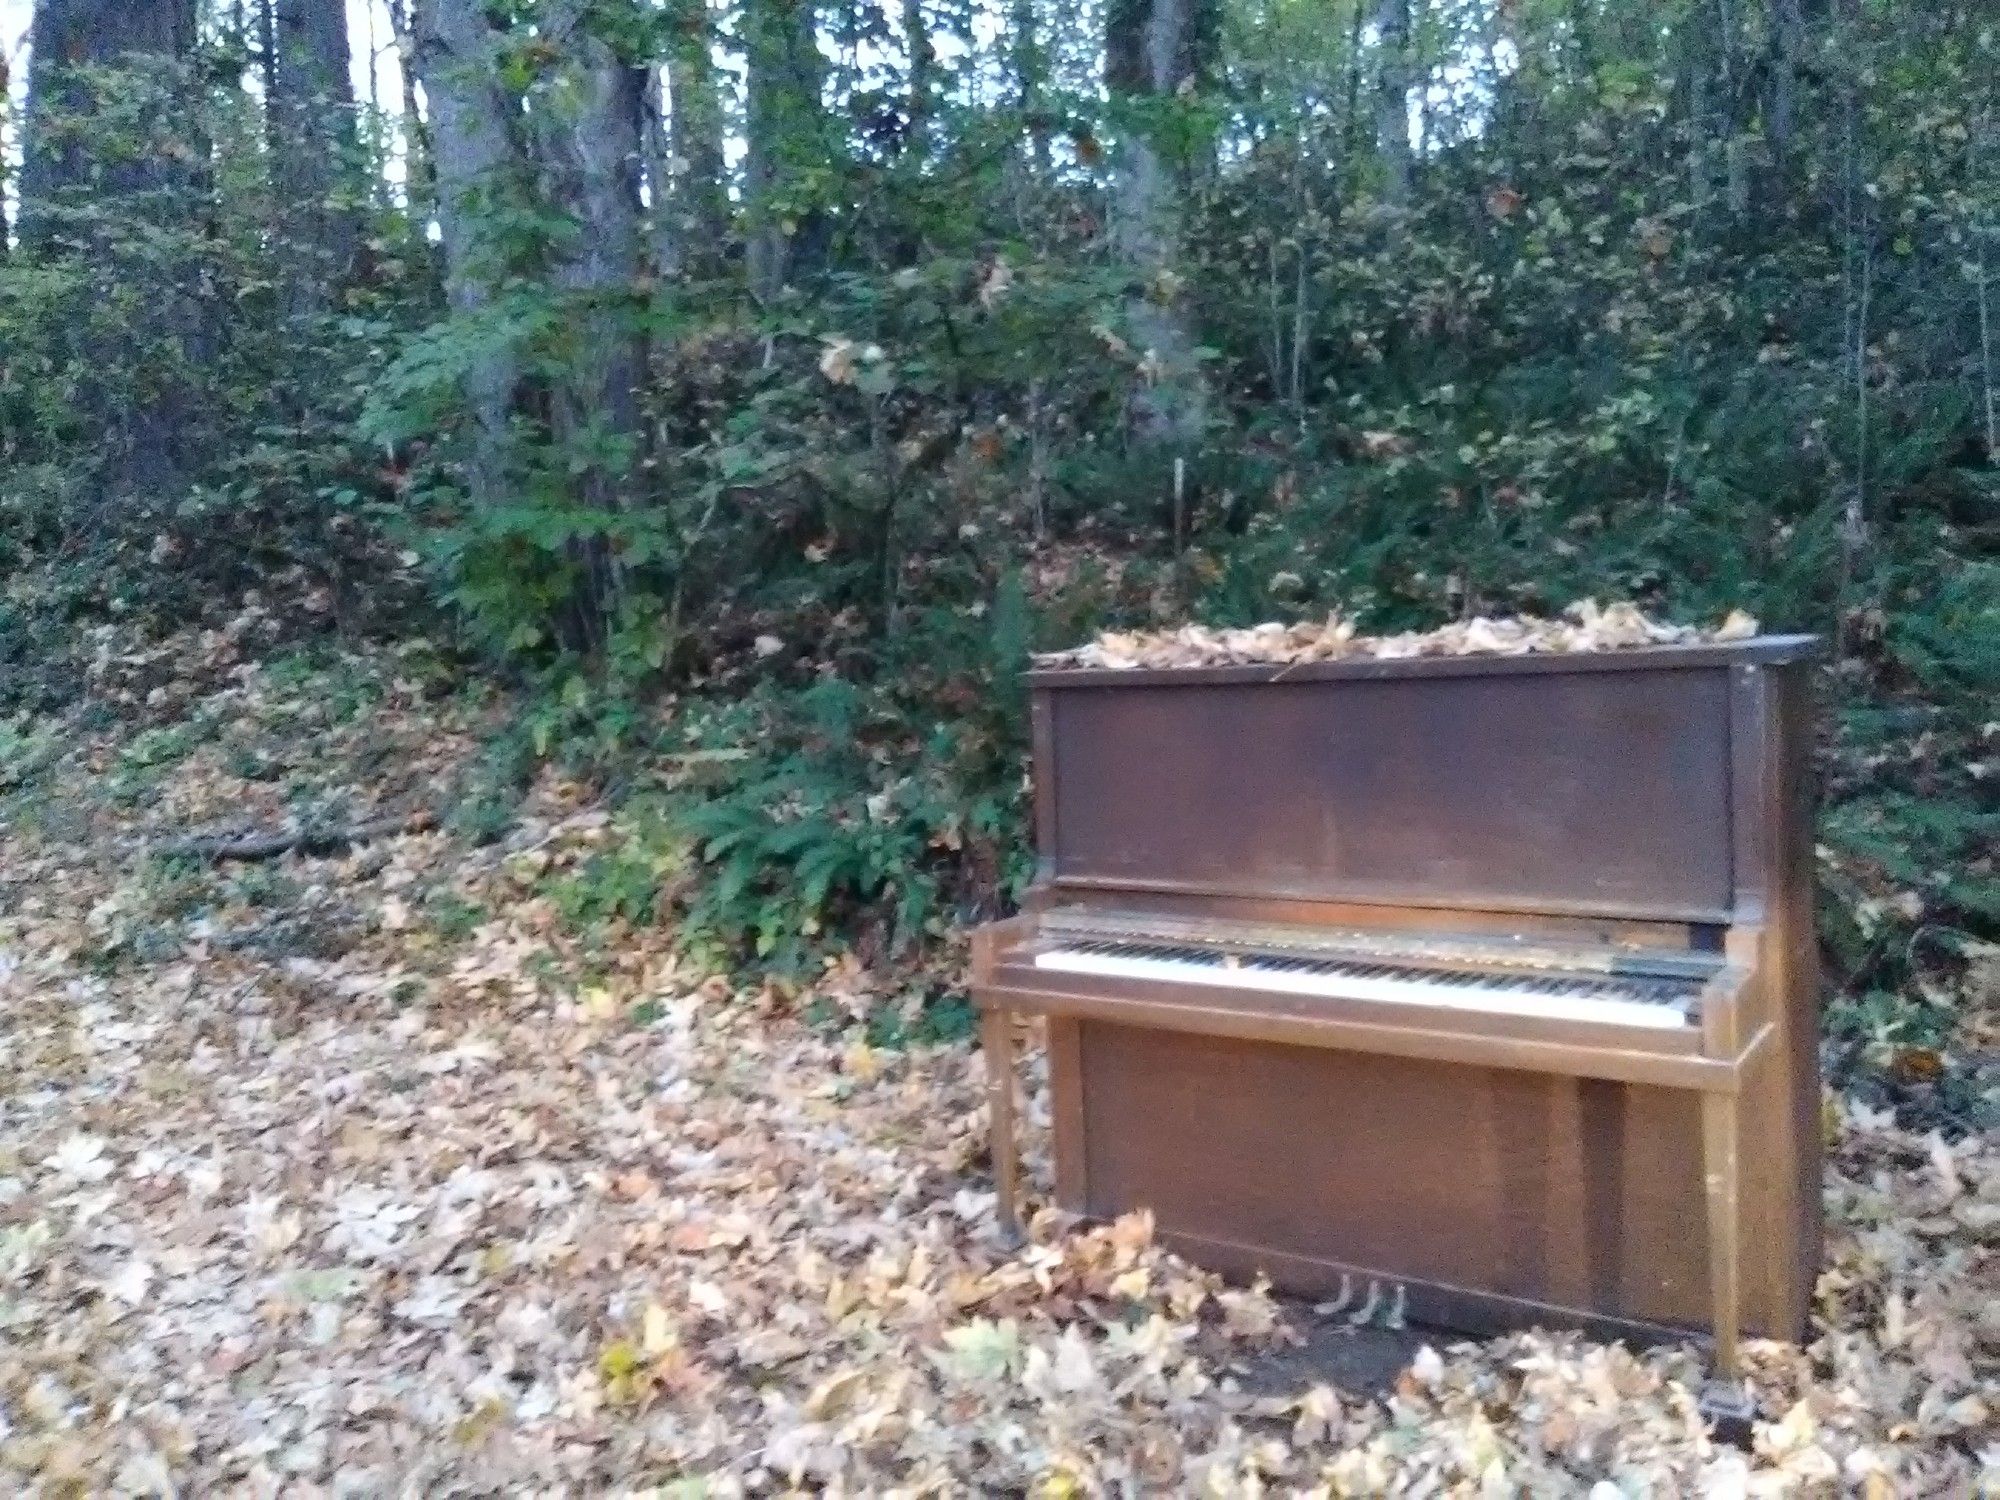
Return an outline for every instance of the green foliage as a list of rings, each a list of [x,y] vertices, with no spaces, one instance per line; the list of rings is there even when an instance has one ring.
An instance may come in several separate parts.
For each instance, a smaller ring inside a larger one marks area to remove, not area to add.
[[[967,995],[948,993],[928,998],[916,1006],[884,1004],[871,1011],[863,1027],[866,1042],[871,1047],[888,1050],[966,1042],[977,1030],[978,1016]]]
[[[143,801],[171,768],[189,755],[202,741],[205,731],[194,723],[178,723],[141,732],[123,747],[105,782],[105,793],[115,801],[128,806]]]
[[[1019,676],[1027,651],[1028,609],[1019,579],[1003,578],[991,606],[925,614],[887,645],[881,673],[867,687],[834,675],[787,681],[782,668],[769,665],[730,695],[689,700],[643,748],[630,739],[593,738],[603,767],[646,768],[630,786],[610,841],[541,885],[567,921],[581,928],[671,921],[693,957],[720,966],[748,958],[793,974],[805,972],[828,947],[852,948],[878,962],[906,957],[959,922],[996,911],[1022,889],[1027,873],[1019,760],[1026,711]],[[957,706],[949,722],[937,722],[941,702]]]
[[[0,794],[28,789],[40,774],[54,763],[63,750],[62,728],[56,721],[40,719],[24,711],[0,719]]]
[[[1941,575],[1912,573],[1904,585],[1925,595],[1886,623],[1888,654],[1925,696],[1970,729],[1992,704],[1991,693],[2000,683],[2000,561],[1976,561]]]
[[[828,676],[788,692],[761,685],[736,703],[676,724],[685,759],[668,798],[671,819],[692,843],[703,868],[687,895],[684,919],[689,936],[796,966],[827,932],[844,935],[878,956],[894,956],[948,924],[991,910],[1026,880],[1018,754],[1025,729],[1017,677],[1025,656],[1027,619],[1018,583],[1003,580],[995,607],[930,615],[887,644],[879,685],[871,690]]]
[[[469,937],[490,915],[480,904],[448,890],[435,890],[426,897],[425,914],[430,925],[440,936],[450,942],[459,942]]]
[[[632,925],[651,925],[661,914],[661,897],[685,862],[678,840],[662,836],[657,817],[641,815],[619,827],[617,840],[608,848],[591,853],[576,869],[546,883],[544,888],[566,921],[577,928],[591,928],[619,920]]]

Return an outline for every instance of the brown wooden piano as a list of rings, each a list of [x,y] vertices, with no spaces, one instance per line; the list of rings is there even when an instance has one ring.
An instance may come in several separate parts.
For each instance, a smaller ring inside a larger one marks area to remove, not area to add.
[[[1808,758],[1813,637],[1578,654],[1346,660],[1305,665],[1032,671],[1037,877],[1022,915],[975,933],[972,989],[984,1015],[1001,1216],[1017,1232],[1014,1018],[1047,1017],[1057,1207],[1096,1220],[1147,1207],[1164,1242],[1221,1272],[1321,1296],[1356,1278],[1395,1287],[1412,1319],[1478,1332],[1541,1324],[1645,1340],[1712,1335],[1719,1391],[1737,1390],[1739,1336],[1802,1337],[1820,1250],[1819,1095]]]

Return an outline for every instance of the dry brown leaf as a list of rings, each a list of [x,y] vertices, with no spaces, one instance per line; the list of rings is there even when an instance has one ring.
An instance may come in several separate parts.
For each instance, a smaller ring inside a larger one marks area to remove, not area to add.
[[[1713,629],[1657,622],[1626,601],[1600,607],[1593,599],[1573,604],[1561,619],[1479,616],[1430,631],[1383,636],[1360,635],[1352,621],[1336,614],[1321,622],[1269,623],[1243,628],[1216,628],[1194,624],[1148,633],[1107,632],[1083,646],[1037,656],[1037,666],[1066,668],[1169,668],[1365,659],[1393,660],[1427,656],[1506,655],[1626,650],[1647,647],[1740,641],[1756,636],[1759,622],[1739,608]],[[1391,438],[1394,434],[1367,434],[1372,438]]]

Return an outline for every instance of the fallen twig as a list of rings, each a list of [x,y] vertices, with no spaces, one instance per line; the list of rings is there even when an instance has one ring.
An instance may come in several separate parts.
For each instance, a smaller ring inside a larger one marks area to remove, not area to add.
[[[345,828],[308,828],[259,834],[206,836],[184,839],[167,845],[158,852],[169,858],[194,859],[214,863],[234,861],[249,862],[268,860],[294,851],[313,856],[327,856],[413,827],[414,819],[404,816],[379,819]]]

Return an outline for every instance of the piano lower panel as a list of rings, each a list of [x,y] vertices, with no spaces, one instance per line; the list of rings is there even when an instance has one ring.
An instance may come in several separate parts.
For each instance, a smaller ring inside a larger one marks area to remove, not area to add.
[[[1409,1285],[1411,1315],[1459,1327],[1496,1328],[1546,1322],[1645,1335],[1707,1328],[1709,1290],[1697,1095],[1683,1090],[1081,1021],[1064,1025],[1050,1054],[1057,1113],[1058,1192],[1065,1208],[1098,1219],[1151,1207],[1162,1235],[1196,1260],[1238,1277],[1261,1270],[1283,1289],[1320,1297],[1338,1286],[1342,1270],[1359,1270]],[[1758,1293],[1766,1278],[1749,1276],[1748,1330],[1795,1337],[1797,1313]]]

